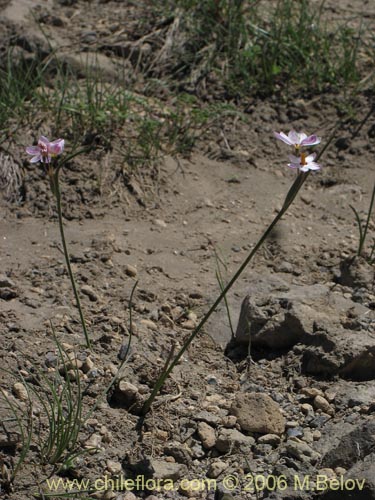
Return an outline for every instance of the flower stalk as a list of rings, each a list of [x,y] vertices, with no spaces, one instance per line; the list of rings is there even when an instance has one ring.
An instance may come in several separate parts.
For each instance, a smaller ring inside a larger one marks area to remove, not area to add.
[[[54,171],[50,169],[49,173],[51,188],[56,200],[57,209],[60,234],[67,268],[72,287],[78,310],[87,348],[91,349],[91,344],[87,329],[85,320],[73,272],[71,266],[70,259],[65,236],[61,203],[61,194],[59,182],[59,173],[60,169],[56,168]]]
[[[209,319],[220,303],[241,275],[277,224],[290,207],[309,175],[311,170],[317,170],[321,167],[314,161],[319,159],[334,137],[334,132],[319,155],[310,155],[310,161],[306,162],[307,157],[302,152],[300,158],[303,158],[303,162],[297,157],[298,164],[290,168],[298,168],[298,175],[287,194],[283,205],[281,209],[260,238],[246,258],[225,287],[222,287],[220,294],[197,326],[192,332],[171,363],[165,367],[155,384],[150,396],[145,402],[141,410],[141,417],[145,416],[166,380],[185,352]],[[320,143],[321,139],[315,135],[309,136],[303,133],[299,134],[292,130],[288,135],[282,133],[274,133],[275,137],[290,146],[294,147],[296,154],[300,153],[300,148],[305,147],[314,146]],[[314,168],[304,168],[306,165],[311,167],[312,162]]]
[[[70,155],[62,161],[58,161],[57,157],[63,153],[64,147],[64,139],[58,139],[51,142],[45,137],[41,135],[36,146],[30,146],[26,148],[26,152],[32,156],[30,163],[37,163],[41,162],[45,169],[49,180],[51,190],[56,200],[58,216],[59,227],[63,250],[67,268],[78,310],[87,348],[91,349],[91,344],[87,329],[75,280],[72,269],[64,231],[63,218],[61,203],[61,194],[59,182],[59,173],[62,166],[65,162],[82,152],[83,151],[79,151]]]

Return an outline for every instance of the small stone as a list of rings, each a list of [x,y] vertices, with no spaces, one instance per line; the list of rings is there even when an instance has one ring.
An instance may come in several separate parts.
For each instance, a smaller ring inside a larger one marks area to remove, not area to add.
[[[301,441],[288,440],[286,446],[286,450],[288,454],[297,459],[303,462],[316,463],[320,457],[320,454],[314,451],[308,444]]]
[[[84,444],[84,448],[87,449],[93,448],[94,449],[93,452],[94,452],[99,448],[102,441],[102,436],[101,436],[98,434],[92,434]]]
[[[106,465],[106,467],[109,473],[115,475],[116,475],[120,474],[122,470],[122,466],[121,463],[110,460],[107,460]]]
[[[312,444],[314,440],[313,433],[308,429],[304,429],[303,432],[303,438],[302,436],[303,441],[308,442],[306,443]]]
[[[0,288],[0,299],[6,300],[7,301],[17,297],[19,295],[18,294],[15,290],[8,288]],[[31,306],[29,307],[33,307],[31,299],[26,298],[25,300],[25,304]],[[33,308],[37,308],[39,306],[37,306]]]
[[[336,475],[335,471],[331,468],[321,468],[323,469],[319,469],[318,474],[323,476],[327,476],[329,478],[335,478],[336,476]]]
[[[156,324],[151,320],[147,319],[142,319],[141,321],[140,319],[140,324],[144,326],[150,330],[154,331],[158,330],[158,328]]]
[[[235,415],[241,428],[246,431],[267,434],[282,434],[285,430],[285,419],[281,412],[278,404],[268,395],[261,393],[238,393],[231,407],[231,413]]]
[[[251,436],[247,436],[242,433],[236,429],[227,429],[223,428],[220,432],[215,445],[218,451],[222,453],[229,453],[243,451],[247,451],[255,444],[255,439]]]
[[[114,399],[115,403],[135,413],[137,413],[141,408],[143,404],[144,398],[139,392],[136,386],[122,379],[119,382],[112,397]]]
[[[194,330],[194,329],[196,326],[196,322],[195,322],[191,320],[187,320],[182,323],[181,324],[182,328],[189,330]]]
[[[57,355],[53,352],[49,352],[46,354],[45,361],[45,365],[50,368],[52,367],[56,367],[58,363],[58,359]]]
[[[217,415],[216,414],[206,410],[200,410],[195,416],[194,414],[194,419],[197,420],[201,420],[211,425],[216,426],[221,423],[221,418]]]
[[[130,265],[126,265],[124,270],[125,274],[131,277],[133,277],[137,276],[138,271],[137,270],[134,266]]]
[[[182,444],[178,442],[170,442],[164,446],[164,451],[165,455],[168,455],[174,458],[176,462],[181,463],[187,465],[191,463],[192,459],[190,450],[187,446]]]
[[[336,467],[335,469],[335,473],[339,476],[346,474],[347,470],[345,468],[341,467]]]
[[[154,471],[153,477],[156,479],[171,479],[172,481],[176,481],[187,474],[187,467],[183,464],[175,463],[171,463],[166,461],[160,460],[151,460],[151,464]]]
[[[81,288],[81,293],[89,297],[89,299],[93,302],[95,302],[99,300],[99,298],[98,294],[94,291],[92,287],[88,285],[83,285]]]
[[[233,415],[229,415],[224,417],[223,417],[221,422],[223,426],[227,428],[234,428],[237,422],[237,418]]]
[[[209,449],[215,446],[216,441],[216,437],[214,429],[209,425],[205,422],[202,421],[198,423],[198,427],[197,431],[200,438],[202,442],[204,448]]]
[[[315,408],[321,410],[329,415],[334,415],[335,411],[334,409],[329,403],[323,396],[317,395],[314,399],[313,403]]]
[[[13,392],[15,396],[19,399],[23,401],[27,401],[29,398],[28,393],[26,388],[22,383],[18,382],[16,382],[13,386]]]
[[[13,288],[16,286],[14,282],[9,278],[5,275],[0,275],[0,288]]]
[[[301,404],[300,408],[302,413],[306,415],[313,414],[314,414],[314,411],[313,406],[307,403],[303,403],[305,404]]]
[[[268,444],[272,446],[276,446],[281,443],[279,442],[281,441],[280,436],[279,436],[275,434],[265,434],[267,435],[260,436],[258,440],[258,443],[261,444]]]
[[[220,460],[216,460],[210,464],[207,473],[207,477],[210,478],[215,479],[221,475],[228,466],[229,465]]]
[[[160,219],[155,219],[154,221],[155,225],[159,226],[160,227],[165,228],[167,227],[167,223],[164,221]]]
[[[84,361],[82,365],[82,371],[85,373],[87,373],[91,371],[94,367],[94,363],[90,357],[87,357]]]
[[[313,437],[314,441],[318,441],[321,437],[322,435],[321,431],[320,431],[316,429],[316,430],[313,431]]]
[[[135,493],[133,493],[129,491],[130,492],[126,492],[124,496],[119,499],[120,500],[137,500],[137,497],[133,494]],[[151,497],[146,497],[149,498]]]
[[[305,387],[301,389],[301,393],[308,397],[309,398],[313,399],[317,396],[325,397],[323,391],[320,390],[316,388]]]

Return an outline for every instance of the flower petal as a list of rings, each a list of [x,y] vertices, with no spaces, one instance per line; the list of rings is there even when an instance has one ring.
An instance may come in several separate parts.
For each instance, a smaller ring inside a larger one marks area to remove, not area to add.
[[[30,154],[31,155],[36,155],[40,154],[40,148],[37,146],[29,146],[27,147],[26,148],[26,153]]]
[[[315,135],[311,135],[311,136],[305,138],[301,141],[301,145],[306,146],[312,146],[320,143],[321,142],[321,138]]]
[[[59,139],[54,141],[49,144],[49,151],[53,154],[60,154],[63,152],[64,146],[64,139]]]
[[[48,139],[49,138],[47,138],[44,136],[40,136],[39,141],[38,139],[38,143],[40,142],[44,144],[48,147],[50,143]]]
[[[289,145],[294,145],[294,144],[288,137],[285,133],[281,132],[280,133],[274,132],[274,136],[278,139]]]
[[[300,168],[300,164],[290,163],[288,165],[289,168],[296,169]]]
[[[291,142],[292,145],[298,144],[298,145],[300,144],[300,140],[299,135],[295,130],[292,130],[288,133],[288,137]]]
[[[314,161],[317,155],[316,153],[313,153],[309,155],[305,158],[305,160],[308,164],[309,163]]]
[[[289,160],[293,163],[300,164],[300,157],[294,156],[296,155],[288,155]]]
[[[41,155],[37,155],[30,159],[30,163],[36,163],[40,161],[42,161],[42,159]]]

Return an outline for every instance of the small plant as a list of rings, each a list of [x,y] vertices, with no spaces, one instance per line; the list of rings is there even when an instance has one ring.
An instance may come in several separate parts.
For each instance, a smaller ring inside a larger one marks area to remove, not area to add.
[[[354,213],[358,229],[359,235],[359,240],[358,245],[357,256],[363,256],[365,252],[365,245],[372,214],[373,209],[375,200],[375,184],[374,182],[370,203],[365,222],[363,223],[361,219],[358,211],[351,204],[350,207]],[[374,238],[371,249],[365,257],[368,261],[371,264],[375,263],[375,238]]]
[[[67,268],[78,309],[81,323],[87,347],[91,349],[91,344],[84,317],[77,288],[72,270],[64,231],[63,218],[61,203],[61,195],[59,181],[59,176],[60,170],[64,162],[81,153],[80,151],[71,155],[62,162],[57,160],[57,156],[62,155],[64,148],[64,140],[60,139],[50,142],[46,137],[41,136],[38,142],[37,146],[30,146],[26,148],[26,152],[32,156],[30,163],[36,163],[41,162],[44,167],[49,180],[51,190],[56,200],[60,233]]]
[[[288,135],[281,133],[274,132],[275,137],[288,145],[293,147],[295,155],[289,155],[291,163],[288,164],[289,167],[297,170],[297,177],[288,192],[283,205],[279,212],[258,241],[244,261],[224,288],[222,278],[218,277],[221,292],[215,301],[194,330],[192,332],[172,361],[168,360],[162,372],[156,382],[151,394],[143,406],[141,414],[144,415],[148,412],[154,400],[170,374],[192,342],[196,337],[221,302],[235,283],[251,261],[254,256],[261,247],[278,222],[287,211],[293,202],[309,175],[311,171],[319,170],[322,167],[316,162],[328,146],[330,142],[329,140],[319,155],[314,154],[308,155],[303,150],[304,147],[314,146],[320,143],[321,139],[315,135],[308,136],[303,133],[298,133],[294,131],[290,131]]]

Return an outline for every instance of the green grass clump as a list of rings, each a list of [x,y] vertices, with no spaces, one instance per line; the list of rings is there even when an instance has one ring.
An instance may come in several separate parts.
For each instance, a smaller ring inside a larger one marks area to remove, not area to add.
[[[180,18],[179,33],[175,35],[175,44],[169,55],[177,60],[174,69],[174,78],[182,78],[195,85],[208,76],[212,79],[213,75],[224,84],[226,91],[231,95],[246,93],[269,95],[278,90],[296,88],[315,93],[331,88],[342,88],[360,80],[359,50],[364,49],[362,24],[355,30],[346,23],[335,24],[323,18],[323,2],[318,7],[309,0],[280,0],[273,2],[234,0],[179,0],[174,15]]]

